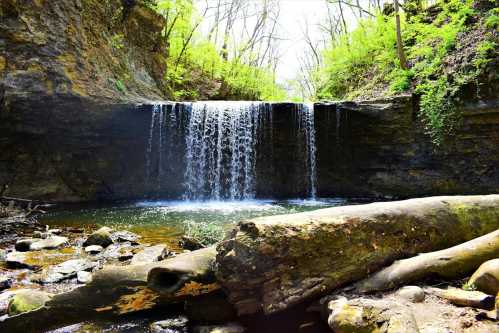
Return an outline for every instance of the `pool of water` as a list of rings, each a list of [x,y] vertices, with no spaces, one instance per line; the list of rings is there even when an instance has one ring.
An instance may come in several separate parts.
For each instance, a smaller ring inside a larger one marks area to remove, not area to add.
[[[216,224],[228,229],[236,223],[242,220],[264,216],[295,213],[348,204],[356,201],[339,198],[330,198],[328,199],[306,200],[288,200],[284,201],[266,200],[236,201],[205,201],[201,202],[183,201],[146,201],[100,207],[80,207],[64,208],[51,212],[40,217],[40,222],[48,225],[52,228],[67,227],[74,227],[83,228],[90,231],[102,226],[107,226],[117,230],[127,230],[138,234],[142,237],[141,242],[153,244],[162,243],[168,243],[174,247],[178,240],[186,231],[189,225],[201,223],[208,224]]]

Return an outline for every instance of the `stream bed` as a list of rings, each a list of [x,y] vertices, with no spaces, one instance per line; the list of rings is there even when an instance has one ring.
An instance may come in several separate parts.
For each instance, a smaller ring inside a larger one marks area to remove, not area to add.
[[[69,227],[82,228],[87,231],[96,229],[102,226],[106,226],[118,230],[126,230],[138,234],[141,238],[141,242],[152,244],[165,243],[173,250],[178,250],[178,240],[190,227],[197,224],[212,225],[218,225],[228,229],[239,221],[256,217],[304,212],[322,208],[345,205],[357,201],[340,198],[327,198],[329,199],[305,200],[287,200],[283,201],[267,200],[223,201],[146,201],[105,206],[75,206],[63,207],[40,217],[40,223],[47,225],[51,228],[65,228]]]

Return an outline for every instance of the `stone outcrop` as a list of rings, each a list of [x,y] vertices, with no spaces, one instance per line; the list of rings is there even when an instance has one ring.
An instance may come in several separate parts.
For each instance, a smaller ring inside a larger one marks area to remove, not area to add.
[[[134,144],[130,142],[140,135],[126,127],[134,127],[136,119],[125,120],[137,101],[164,99],[163,83],[165,46],[160,36],[165,22],[159,15],[139,2],[124,16],[121,0],[101,1],[94,0],[28,1],[5,0],[0,3],[0,185],[3,194],[12,193],[27,197],[64,201],[90,200],[104,196],[111,191],[120,192],[109,187],[109,176],[123,174],[124,168],[135,166],[124,159]],[[121,141],[120,148],[112,145]]]

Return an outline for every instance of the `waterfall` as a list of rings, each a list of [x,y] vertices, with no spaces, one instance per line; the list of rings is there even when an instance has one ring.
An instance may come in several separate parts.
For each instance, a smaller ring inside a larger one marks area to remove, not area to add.
[[[305,132],[306,141],[307,161],[307,171],[309,187],[308,192],[309,196],[313,199],[315,199],[317,195],[317,183],[316,160],[316,139],[315,130],[314,107],[312,103],[301,104],[300,117],[299,115],[300,122],[300,126]]]
[[[259,131],[266,108],[262,102],[222,102],[193,102],[190,108],[190,119],[187,126],[186,147],[185,198],[190,200],[213,199],[229,199],[234,200],[255,198],[256,182],[256,147]]]
[[[156,123],[160,112],[161,112],[162,108],[162,104],[154,104],[151,116],[151,120],[149,129],[149,133],[147,149],[146,154],[146,182],[149,182],[152,171],[151,172],[152,164],[152,157],[153,147],[154,131],[157,126]]]
[[[153,105],[146,144],[145,169],[146,187],[155,190],[155,195],[170,195],[171,183],[176,184],[176,194],[183,184],[184,200],[242,200],[255,198],[257,190],[257,170],[267,177],[276,172],[286,172],[286,170],[275,170],[274,149],[279,149],[274,139],[274,134],[287,123],[281,111],[274,115],[274,105],[269,103],[253,102],[210,101],[208,102],[176,103],[157,103]],[[294,110],[296,133],[296,146],[301,155],[296,155],[297,168],[303,170],[297,178],[304,177],[308,196],[314,199],[317,195],[316,148],[316,136],[314,120],[314,106],[310,104],[297,104]],[[278,117],[278,128],[274,128],[274,116]],[[291,118],[288,126],[293,126]],[[280,110],[288,106],[280,106]]]

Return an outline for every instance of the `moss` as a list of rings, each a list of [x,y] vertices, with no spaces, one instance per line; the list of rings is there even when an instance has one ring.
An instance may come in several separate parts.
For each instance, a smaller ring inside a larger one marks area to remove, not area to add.
[[[35,310],[45,305],[46,302],[50,300],[51,295],[44,292],[39,291],[35,290],[24,290],[19,292],[13,297],[9,303],[8,310],[9,315],[11,316],[34,310]]]

